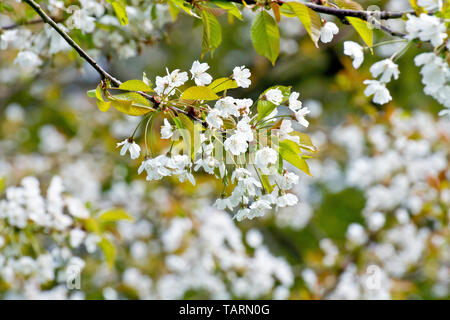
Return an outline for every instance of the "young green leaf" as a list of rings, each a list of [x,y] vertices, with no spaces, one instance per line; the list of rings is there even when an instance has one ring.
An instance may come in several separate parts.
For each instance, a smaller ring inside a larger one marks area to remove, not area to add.
[[[320,16],[314,11],[301,3],[294,2],[287,3],[298,18],[301,22],[305,28],[317,48],[318,46],[318,42],[320,37],[321,23]]]
[[[261,175],[261,181],[263,186],[267,193],[271,193],[273,190],[273,186],[270,184],[269,179],[267,175]]]
[[[202,56],[210,50],[212,55],[214,51],[219,46],[222,41],[222,32],[220,24],[216,17],[210,12],[204,9],[203,9],[201,13],[201,17],[203,26],[202,49]]]
[[[373,31],[370,27],[370,23],[355,17],[345,17],[354,28],[361,37],[368,47],[372,48],[373,44]],[[341,8],[345,9],[358,10],[360,11],[364,9],[360,4],[351,0],[335,0],[336,4]]]
[[[220,8],[221,8],[228,11],[229,13],[235,17],[240,20],[242,20],[242,15],[235,3],[230,2],[226,0],[212,0],[211,2]]]
[[[301,151],[299,147],[295,142],[288,140],[284,140],[280,142],[279,143],[279,152],[282,158],[290,163],[302,171],[311,176],[309,168],[307,163],[306,162],[299,154]]]
[[[273,103],[269,101],[265,100],[259,100],[257,103],[258,117],[258,121],[262,120],[263,119],[271,113],[276,107],[278,106]]]
[[[3,193],[4,189],[5,191],[6,185],[6,179],[3,177],[1,177],[0,180],[0,194]]]
[[[273,66],[279,54],[280,49],[279,44],[279,40],[280,36],[278,27],[273,17],[266,12],[261,10],[257,15],[252,25],[251,30],[251,37],[253,45],[257,53],[264,56],[270,60]]]
[[[172,19],[172,21],[174,21],[176,20],[178,15],[180,11],[180,7],[179,7],[171,0],[169,0],[168,3],[169,12],[170,12]]]
[[[291,135],[299,137],[299,144],[300,148],[307,150],[311,152],[317,152],[317,148],[313,145],[311,138],[306,134],[301,132],[295,131],[291,133]]]
[[[216,93],[219,92],[230,89],[233,89],[238,87],[236,81],[229,78],[228,78],[225,77],[214,80],[209,86],[208,84],[208,88],[209,88]]]
[[[122,209],[110,209],[112,210],[107,210],[103,212],[99,215],[99,221],[104,222],[114,222],[122,220],[128,220],[133,221],[132,217],[128,215],[126,211]]]
[[[370,28],[370,23],[355,17],[346,17],[347,19],[361,37],[366,44],[369,48],[372,48],[373,44],[373,31],[371,27]]]
[[[109,110],[111,106],[111,102],[109,101],[105,101],[97,99],[97,106],[98,108],[101,112],[105,112]]]
[[[194,87],[187,88],[183,93],[181,96],[181,99],[190,100],[214,100],[219,99],[219,97],[215,92],[215,91],[208,87],[202,86],[192,86]]]
[[[140,91],[145,92],[154,91],[148,85],[141,80],[129,80],[125,82],[121,84],[120,83],[119,89],[133,91]]]
[[[109,4],[110,2],[112,6],[119,21],[121,25],[127,25],[128,23],[128,19],[126,11],[126,5],[124,0],[108,0]]]
[[[102,237],[101,241],[99,242],[99,246],[102,250],[105,256],[105,258],[110,269],[112,269],[114,266],[116,254],[116,251],[114,246],[106,237]]]
[[[181,112],[176,118],[173,118],[175,124],[180,131],[181,135],[186,146],[186,150],[190,153],[191,158],[193,159],[197,150],[200,146],[200,142],[201,124],[194,124],[191,119]]]
[[[128,92],[112,96],[108,99],[111,101],[111,105],[119,111],[126,114],[134,116],[140,116],[148,113],[154,110],[150,102],[139,94],[135,92]]]

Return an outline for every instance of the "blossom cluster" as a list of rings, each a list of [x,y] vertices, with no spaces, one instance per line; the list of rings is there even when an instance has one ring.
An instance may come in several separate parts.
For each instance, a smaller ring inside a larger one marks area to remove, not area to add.
[[[310,112],[307,107],[303,107],[298,92],[290,92],[290,88],[279,86],[272,87],[265,91],[256,102],[249,98],[237,99],[227,95],[217,99],[212,106],[198,98],[199,102],[191,107],[197,109],[203,125],[193,126],[199,132],[189,131],[180,125],[189,119],[181,120],[170,112],[170,108],[181,103],[186,104],[185,94],[192,88],[209,92],[216,87],[227,84],[229,89],[238,87],[247,88],[251,83],[249,70],[245,66],[235,67],[232,74],[227,78],[216,79],[212,84],[213,79],[207,72],[209,64],[195,61],[190,70],[191,78],[197,86],[189,88],[182,92],[181,88],[189,79],[188,73],[178,69],[171,72],[167,71],[167,76],[156,76],[155,89],[159,103],[159,109],[169,114],[164,120],[160,130],[162,139],[171,140],[171,147],[168,153],[153,157],[147,154],[138,171],[139,175],[145,171],[148,181],[157,180],[173,175],[178,176],[180,182],[189,181],[195,186],[195,178],[193,173],[201,169],[205,172],[223,181],[224,186],[234,186],[227,197],[216,200],[216,208],[233,210],[238,208],[235,218],[239,220],[263,216],[269,209],[296,205],[299,200],[296,196],[287,192],[299,181],[298,175],[288,171],[282,167],[283,142],[288,141],[293,144],[292,158],[286,160],[297,166],[296,161],[307,164],[300,156],[301,147],[310,151],[315,148],[306,142],[303,135],[297,135],[293,127],[293,120],[299,126],[308,127],[309,123],[304,117]],[[123,156],[128,150],[132,159],[139,158],[141,147],[130,137],[117,144]],[[198,141],[194,141],[194,154],[178,154],[173,151],[174,144],[180,144],[179,140],[190,146],[191,137],[198,135]],[[287,112],[277,111],[280,105],[286,105]],[[149,114],[146,127],[155,115]]]
[[[6,198],[0,201],[0,224],[2,232],[0,236],[0,282],[10,286],[9,298],[19,297],[23,296],[28,299],[49,299],[82,298],[79,292],[69,293],[69,285],[79,277],[87,262],[77,255],[82,247],[91,255],[97,251],[100,238],[97,234],[85,230],[79,219],[87,219],[90,215],[88,210],[80,200],[63,194],[64,187],[60,176],[54,176],[51,181],[45,198],[41,195],[39,183],[35,177],[25,177],[19,187],[10,187],[5,190]],[[41,286],[52,284],[52,290],[41,290]]]
[[[386,86],[392,79],[398,79],[400,72],[398,66],[395,62],[408,48],[413,40],[417,39],[425,43],[429,42],[433,48],[433,52],[419,54],[415,59],[415,64],[421,68],[422,81],[425,86],[424,92],[433,97],[446,108],[450,108],[450,88],[449,84],[450,76],[450,68],[447,62],[442,56],[450,51],[450,42],[448,39],[448,29],[446,20],[435,15],[424,13],[417,16],[408,14],[405,26],[406,34],[404,38],[405,45],[400,47],[390,58],[377,62],[371,66],[370,71],[374,78],[380,77],[378,80],[365,80],[364,84],[368,85],[364,93],[367,96],[373,96],[373,102],[380,105],[385,104],[392,100],[390,93]],[[364,61],[364,48],[356,42],[350,41],[344,42],[344,54],[350,56],[353,60],[353,67],[358,69]],[[442,3],[438,4],[432,1],[428,2],[424,1],[417,4],[423,5],[424,9],[432,8],[440,10],[442,9]],[[449,111],[445,109],[440,114],[449,114]],[[383,42],[376,45],[383,45]]]

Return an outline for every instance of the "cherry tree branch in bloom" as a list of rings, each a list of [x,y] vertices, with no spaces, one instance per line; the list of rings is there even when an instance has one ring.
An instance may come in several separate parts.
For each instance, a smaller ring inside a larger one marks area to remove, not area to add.
[[[43,11],[39,4],[32,0],[24,0],[24,2],[34,9],[39,16],[62,36],[71,47],[75,49],[80,56],[85,60],[101,75],[103,79],[109,79],[113,85],[120,86],[121,82],[107,72],[91,57],[63,30],[62,30],[52,18]]]
[[[32,0],[25,0],[23,1],[33,8],[39,15],[42,18],[43,22],[47,23],[60,34],[63,38],[70,46],[76,50],[80,57],[89,63],[100,75],[102,79],[106,79],[110,81],[114,86],[119,87],[122,82],[107,72],[74,41],[65,31],[61,29],[53,19],[48,15],[42,9],[39,4]],[[137,92],[141,95],[157,106],[159,102],[154,96],[138,91]],[[175,107],[171,107],[172,110],[176,112],[185,114],[190,117],[194,120],[198,120],[197,118],[184,110]]]

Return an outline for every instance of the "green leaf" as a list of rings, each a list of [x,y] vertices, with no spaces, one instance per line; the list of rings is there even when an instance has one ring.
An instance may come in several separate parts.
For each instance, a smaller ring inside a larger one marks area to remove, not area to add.
[[[111,105],[119,111],[126,114],[134,116],[140,116],[148,113],[152,111],[155,111],[149,101],[136,92],[128,92],[126,93],[119,94],[109,97]]]
[[[238,87],[236,81],[229,78],[224,77],[215,80],[209,85],[207,86],[215,93],[230,89],[233,89]]]
[[[181,135],[186,146],[186,149],[189,153],[191,158],[193,159],[197,151],[200,146],[200,136],[202,124],[198,123],[194,124],[191,119],[181,112],[176,118],[173,118],[175,124],[180,131]]]
[[[168,3],[169,11],[171,15],[172,19],[172,21],[174,21],[176,20],[178,15],[180,11],[180,7],[179,7],[171,0],[169,0]]]
[[[269,181],[269,179],[267,175],[261,175],[261,181],[263,186],[267,193],[271,193],[273,190],[273,188]]]
[[[0,179],[0,194],[2,194],[6,187],[6,178],[2,177]]]
[[[294,142],[289,140],[286,140],[279,142],[279,152],[282,158],[290,163],[302,171],[311,176],[309,168],[305,160],[299,155],[301,152],[300,147]]]
[[[307,150],[311,152],[317,152],[317,148],[314,146],[310,137],[310,136],[304,133],[296,131],[295,131],[290,134],[293,136],[298,136],[299,138],[299,144],[300,148]]]
[[[370,23],[355,17],[346,17],[346,18],[354,28],[369,48],[372,48],[373,44],[373,31],[370,26]]]
[[[355,17],[345,17],[354,28],[361,37],[368,47],[372,48],[373,44],[373,31],[369,23],[365,21]],[[360,4],[351,0],[335,0],[336,4],[341,8],[361,11],[364,8]]]
[[[196,13],[192,11],[192,8],[185,4],[185,0],[168,0],[171,2],[176,6],[180,8],[190,15],[195,17],[200,18]]]
[[[116,254],[116,251],[114,246],[106,237],[102,237],[102,239],[99,243],[99,246],[102,250],[105,256],[105,258],[110,269],[112,269],[114,266]]]
[[[258,117],[258,121],[262,120],[263,119],[271,113],[277,106],[271,102],[266,100],[259,100],[257,103]]]
[[[318,43],[320,36],[321,24],[321,20],[319,15],[314,11],[301,3],[294,2],[287,3],[298,18],[301,22],[305,28],[316,47],[318,47]]]
[[[273,17],[266,12],[261,10],[257,15],[252,25],[251,30],[251,37],[253,45],[257,53],[264,56],[270,60],[273,66],[277,58],[280,50],[279,41],[280,36],[278,27]]]
[[[97,106],[98,108],[101,112],[105,112],[109,110],[111,106],[111,102],[109,101],[105,101],[97,99]]]
[[[181,96],[181,99],[192,100],[214,100],[219,99],[219,97],[215,92],[215,91],[208,87],[202,86],[192,86],[194,87],[187,88],[183,93]]]
[[[110,209],[112,210],[107,210],[103,212],[99,215],[99,221],[104,222],[114,222],[122,220],[128,220],[133,221],[133,218],[127,214],[127,212],[123,209]]]
[[[128,24],[128,19],[126,11],[126,5],[124,0],[108,0],[109,4],[110,2],[112,6],[119,21],[122,26]]]
[[[201,17],[203,25],[202,49],[202,56],[210,50],[212,55],[214,51],[219,46],[222,41],[222,33],[221,26],[215,15],[204,9],[203,9],[201,13]]]
[[[263,98],[267,91],[271,90],[272,89],[276,89],[280,90],[283,96],[283,100],[282,100],[281,104],[288,100],[290,95],[291,89],[291,87],[283,86],[274,86],[267,89],[261,94],[257,103],[258,116],[257,120],[259,121],[263,119],[269,115],[278,106],[271,102],[264,99]]]
[[[120,83],[119,89],[133,91],[140,91],[145,92],[154,91],[148,85],[141,80],[129,80],[125,82],[121,84]]]
[[[96,98],[96,89],[91,89],[93,90],[88,90],[86,93],[88,97],[92,98]]]
[[[240,20],[242,20],[242,15],[235,3],[230,2],[225,0],[212,0],[211,2],[215,4],[217,6],[223,9],[228,11],[229,13],[235,17]]]
[[[335,0],[334,2],[341,8],[354,10],[361,11],[363,10],[363,7],[358,3],[354,1],[350,0]]]

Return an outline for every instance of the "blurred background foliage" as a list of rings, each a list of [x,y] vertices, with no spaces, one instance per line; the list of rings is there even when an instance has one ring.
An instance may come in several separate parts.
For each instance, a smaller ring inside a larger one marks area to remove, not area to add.
[[[90,159],[101,164],[101,170],[94,168],[87,171],[100,182],[102,192],[107,194],[115,182],[123,181],[129,184],[145,178],[136,174],[140,163],[120,156],[114,144],[131,133],[137,122],[113,110],[103,114],[98,110],[93,100],[87,98],[85,92],[98,84],[98,75],[73,52],[57,54],[45,63],[38,75],[18,77],[9,82],[6,71],[2,73],[0,88],[0,165],[0,176],[4,176],[8,186],[17,184],[26,175],[39,176],[44,190],[54,174],[72,170],[66,166],[89,154]],[[431,98],[423,93],[418,69],[413,63],[413,57],[423,50],[417,47],[411,49],[397,61],[401,72],[400,78],[389,85],[393,101],[381,107],[373,104],[364,94],[363,80],[370,78],[369,65],[392,52],[376,50],[377,55],[366,54],[366,61],[360,69],[354,70],[348,57],[343,55],[343,40],[361,41],[350,26],[340,24],[340,33],[332,43],[316,49],[299,23],[286,23],[281,27],[282,41],[282,53],[275,66],[254,52],[249,35],[251,16],[246,10],[243,21],[228,22],[226,16],[219,17],[223,28],[223,41],[212,57],[209,53],[203,60],[211,66],[210,71],[214,78],[229,75],[234,66],[245,65],[251,69],[251,88],[235,90],[235,98],[249,97],[255,99],[265,89],[274,85],[292,86],[293,90],[298,91],[303,102],[312,100],[320,107],[312,108],[314,116],[307,131],[331,134],[333,129],[342,124],[386,123],[394,110],[400,108],[408,112],[423,111],[435,118],[441,107]],[[256,228],[262,233],[265,243],[273,254],[287,259],[295,275],[295,282],[289,298],[319,298],[325,295],[312,292],[300,274],[305,267],[321,270],[323,254],[319,245],[320,239],[329,238],[345,252],[347,239],[346,232],[351,223],[365,224],[362,212],[366,204],[365,192],[354,187],[331,189],[321,180],[313,182],[320,195],[314,205],[310,221],[301,229],[278,224],[274,215],[261,219],[236,223],[237,227],[244,231]],[[114,50],[106,50],[98,56],[100,62],[122,81],[141,78],[143,70],[151,78],[165,73],[165,68],[187,70],[201,54],[201,26],[191,17],[182,13],[177,21],[163,26],[159,41],[139,44],[139,56],[120,60]],[[148,211],[157,219],[170,219],[174,217],[189,217],[198,207],[194,200],[208,198],[210,202],[220,194],[222,184],[203,174],[196,187],[171,178],[146,183],[145,192],[150,205],[157,198],[161,188],[165,190],[164,203]],[[432,288],[433,281],[428,279],[424,270],[411,271],[410,279],[399,279],[392,298],[435,298]],[[364,252],[349,250],[348,256],[343,256],[341,261],[319,275],[321,283],[333,283],[345,268],[347,259],[365,266]],[[342,169],[346,166],[347,155],[329,141],[320,145],[315,160],[334,159]],[[151,276],[163,273],[165,268],[155,254],[140,267],[143,272]],[[131,264],[128,249],[119,242],[116,268],[123,271]],[[0,51],[0,70],[10,68],[16,51]],[[103,298],[89,277],[84,283],[91,287],[85,287],[86,298]],[[75,31],[70,34],[83,46],[88,47],[93,38]],[[209,298],[204,292],[194,290],[185,293],[184,298]],[[22,106],[23,114],[15,122],[11,104]],[[160,151],[167,147],[164,141],[153,139],[154,150]],[[85,272],[88,276],[98,271],[96,263],[88,264]],[[363,5],[376,4],[383,9],[388,1],[362,1]],[[77,177],[87,186],[80,187],[90,191],[91,177]],[[302,202],[310,200],[300,192],[300,204],[295,210],[302,216]],[[375,31],[375,42],[387,38],[381,32]],[[128,297],[139,298],[137,294],[119,287]],[[159,136],[159,124],[154,125],[155,138]],[[90,206],[101,207],[93,198]],[[442,221],[447,224],[444,207]],[[30,29],[38,29],[43,26],[35,25]],[[30,15],[28,10],[18,15]],[[76,190],[69,182],[69,190]],[[313,141],[319,137],[313,134]],[[30,160],[34,165],[26,165]]]

